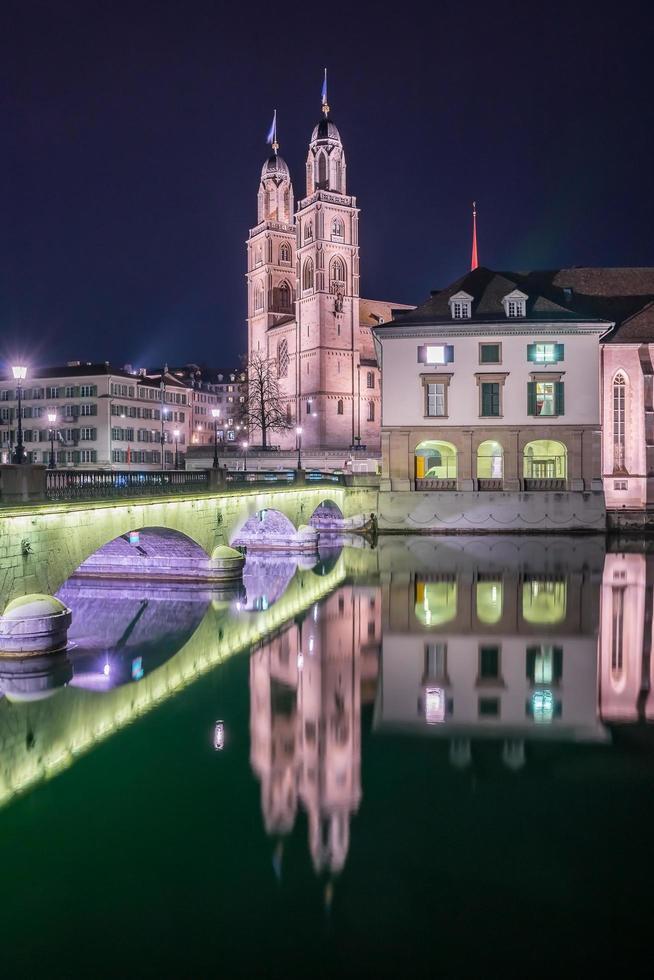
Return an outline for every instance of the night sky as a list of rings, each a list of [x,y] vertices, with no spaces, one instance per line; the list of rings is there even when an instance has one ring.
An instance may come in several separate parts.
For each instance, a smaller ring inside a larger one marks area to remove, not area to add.
[[[362,296],[410,303],[423,301],[430,289],[446,285],[469,268],[471,200],[478,201],[480,263],[499,270],[573,265],[654,265],[652,79],[652,15],[649,2],[485,3],[304,3],[114,0],[2,0],[0,8],[0,358],[49,365],[75,359],[151,365],[161,361],[229,365],[246,349],[245,239],[256,218],[256,194],[273,107],[278,107],[280,151],[291,167],[296,198],[304,196],[304,162],[312,127],[319,118],[322,68],[329,69],[329,102],[346,147],[349,190],[361,206]]]

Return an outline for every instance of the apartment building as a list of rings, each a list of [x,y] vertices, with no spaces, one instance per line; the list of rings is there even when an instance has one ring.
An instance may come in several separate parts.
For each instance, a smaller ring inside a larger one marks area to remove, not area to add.
[[[25,460],[30,463],[49,464],[52,444],[56,466],[101,469],[139,468],[147,470],[182,466],[191,431],[192,417],[192,399],[187,383],[166,371],[156,380],[138,372],[113,367],[108,363],[94,363],[74,361],[63,366],[28,370],[25,380],[21,382],[21,418]],[[10,462],[17,443],[18,417],[18,387],[10,371],[0,377],[0,457],[3,463]],[[47,415],[56,412],[56,421],[51,425]]]

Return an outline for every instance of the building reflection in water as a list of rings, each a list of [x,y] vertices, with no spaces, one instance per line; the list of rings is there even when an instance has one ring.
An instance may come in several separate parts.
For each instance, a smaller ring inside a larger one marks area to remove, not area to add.
[[[378,588],[349,586],[340,589],[252,653],[250,662],[251,730],[251,764],[261,784],[261,803],[266,833],[280,839],[273,857],[277,872],[281,875],[282,839],[293,829],[300,806],[306,811],[309,831],[309,848],[316,872],[338,873],[343,867],[348,853],[350,819],[359,807],[361,796],[360,762],[361,703],[373,699],[378,665],[381,614]]]
[[[654,555],[618,553],[606,555],[601,591],[601,614],[599,647],[600,669],[599,689],[600,709],[604,722],[617,724],[651,722],[654,718],[654,700],[652,690],[652,608],[654,592]]]
[[[380,585],[344,587],[254,651],[250,660],[251,764],[261,784],[261,802],[266,833],[277,839],[273,863],[280,874],[284,839],[294,828],[300,807],[307,811],[310,852],[316,872],[342,870],[349,846],[349,824],[361,801],[360,748],[361,703],[374,702],[373,728],[378,733],[421,735],[447,741],[449,763],[462,770],[473,766],[478,742],[496,744],[498,764],[517,772],[529,763],[529,745],[545,741],[610,743],[614,725],[651,720],[654,712],[650,658],[654,580],[652,558],[639,554],[605,554],[601,541],[524,539],[517,543],[488,538],[486,544],[451,543],[418,549],[404,562],[380,555]]]
[[[374,724],[377,731],[411,732],[450,739],[450,762],[463,768],[472,762],[474,739],[498,739],[501,759],[510,768],[520,768],[526,761],[525,742],[532,739],[601,740],[608,738],[597,705],[597,622],[602,556],[594,545],[586,548],[582,542],[563,553],[535,539],[517,549],[475,546],[474,557],[461,549],[444,547],[435,552],[432,571],[427,560],[419,573],[392,573],[383,590],[383,639],[379,689],[376,700]]]

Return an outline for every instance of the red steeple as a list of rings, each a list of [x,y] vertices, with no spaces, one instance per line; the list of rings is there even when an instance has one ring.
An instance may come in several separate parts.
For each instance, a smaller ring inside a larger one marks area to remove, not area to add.
[[[476,221],[476,202],[473,202],[473,237],[472,246],[471,267],[471,271],[474,271],[478,266],[477,234]]]

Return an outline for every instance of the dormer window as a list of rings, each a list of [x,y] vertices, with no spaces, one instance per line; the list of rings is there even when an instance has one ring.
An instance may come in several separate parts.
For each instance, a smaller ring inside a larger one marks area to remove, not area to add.
[[[452,319],[458,320],[471,319],[471,306],[473,297],[462,291],[451,296],[449,302]]]
[[[526,307],[527,295],[519,290],[514,290],[513,292],[504,297],[502,301],[507,318],[521,318],[526,316]]]

